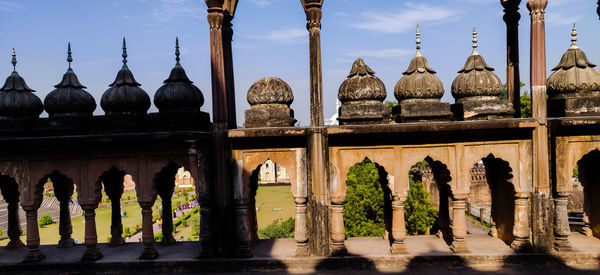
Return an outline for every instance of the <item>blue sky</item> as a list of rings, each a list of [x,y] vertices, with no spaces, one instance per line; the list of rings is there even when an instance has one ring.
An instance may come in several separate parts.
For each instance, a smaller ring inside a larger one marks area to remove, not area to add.
[[[203,110],[211,113],[209,29],[206,17],[206,7],[203,0],[0,0],[0,61],[0,77],[8,77],[11,71],[10,50],[15,47],[18,58],[17,69],[42,100],[60,80],[66,69],[66,44],[71,41],[74,61],[72,65],[80,80],[99,103],[102,94],[113,80],[121,66],[121,40],[125,35],[128,43],[129,67],[144,90],[152,97],[174,65],[174,39],[179,36],[182,51],[181,62],[190,77],[203,92],[206,100]],[[505,25],[502,19],[502,8],[498,0],[325,0],[322,25],[322,46],[325,117],[334,114],[338,88],[346,77],[354,60],[361,56],[385,83],[389,100],[394,100],[393,89],[415,52],[415,24],[421,24],[422,51],[445,85],[446,91],[442,101],[453,102],[449,87],[471,51],[471,29],[477,26],[479,33],[479,51],[501,78],[505,80]],[[307,34],[305,16],[299,0],[240,0],[234,22],[234,64],[238,123],[243,124],[243,111],[249,108],[246,98],[247,89],[260,77],[277,76],[289,83],[294,92],[295,100],[292,106],[301,125],[309,125],[309,79]],[[577,22],[579,44],[593,64],[600,64],[600,22],[596,13],[596,0],[549,0],[546,16],[548,70],[557,64],[562,54],[569,47],[572,22]],[[522,82],[529,83],[529,16],[523,0],[521,5],[520,54]],[[104,114],[99,105],[95,114]],[[153,105],[149,112],[156,112]]]

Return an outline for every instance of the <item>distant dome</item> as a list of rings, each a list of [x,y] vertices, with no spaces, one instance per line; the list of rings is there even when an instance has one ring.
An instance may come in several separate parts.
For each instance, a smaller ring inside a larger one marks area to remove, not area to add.
[[[164,81],[164,85],[159,88],[155,94],[154,99],[154,104],[159,110],[159,112],[199,112],[204,102],[204,98],[202,93],[199,88],[192,84],[193,82],[189,80],[184,70],[179,62],[179,46],[178,39],[176,39],[176,65],[171,71],[169,78]]]
[[[63,76],[62,82],[54,86],[56,89],[49,93],[44,100],[44,107],[51,118],[57,115],[80,116],[91,116],[96,107],[96,103],[92,95],[82,89],[87,88],[79,82],[78,78],[71,68],[70,63],[72,62],[70,42],[68,45],[68,57],[69,67],[67,71]]]
[[[151,104],[149,96],[143,89],[139,88],[142,84],[137,83],[127,65],[127,54],[126,50],[125,39],[123,39],[123,64],[122,68],[118,73],[114,82],[108,86],[111,87],[102,95],[101,102],[101,106],[107,115],[118,114],[146,114]]]
[[[338,92],[338,99],[343,103],[351,101],[367,101],[371,100],[384,101],[387,95],[384,83],[379,78],[374,75],[375,73],[371,68],[367,66],[362,58],[358,58],[353,64],[351,71],[348,76],[348,77],[341,85]]]
[[[493,72],[495,70],[486,63],[483,57],[477,52],[477,45],[476,30],[474,30],[473,48],[473,52],[468,58],[463,68],[458,72],[459,74],[452,83],[451,90],[453,97],[457,100],[469,97],[493,97],[497,98],[502,92],[502,83],[499,77]]]
[[[43,106],[41,100],[32,92],[36,92],[27,86],[24,79],[17,73],[16,68],[17,61],[15,52],[13,48],[12,55],[12,62],[14,69],[11,75],[6,80],[2,88],[0,88],[0,118],[7,119],[34,119],[39,118],[39,116],[43,111]]]
[[[576,45],[577,37],[576,39],[577,32],[574,26],[573,28],[572,35],[572,43],[570,47],[563,55],[558,65],[552,69],[553,72],[547,80],[547,91],[550,96],[559,94],[585,92],[600,91],[600,73],[594,69],[595,65],[588,61],[584,52]]]
[[[279,78],[275,77],[265,77],[258,80],[249,88],[247,96],[247,100],[250,105],[267,104],[284,104],[288,106],[293,102],[294,98],[292,90],[288,84],[284,81]]]

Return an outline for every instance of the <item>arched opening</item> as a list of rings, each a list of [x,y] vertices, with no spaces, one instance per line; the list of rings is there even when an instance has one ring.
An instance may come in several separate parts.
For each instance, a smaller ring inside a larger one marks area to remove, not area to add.
[[[583,226],[580,231],[587,236],[592,236],[596,238],[600,238],[600,200],[597,199],[600,194],[600,174],[596,171],[600,166],[600,150],[595,150],[583,156],[576,164],[578,180],[583,190],[583,216],[582,218]],[[572,193],[576,193],[575,185]],[[579,204],[574,201],[572,206]]]
[[[291,192],[291,186],[286,168],[278,163],[268,159],[262,164],[258,165],[252,173],[250,177],[250,213],[251,238],[254,243],[259,239],[271,239],[294,238],[295,234],[295,205],[293,196]]]
[[[20,237],[23,231],[20,229],[26,226],[25,216],[22,210],[19,206],[19,188],[15,179],[6,175],[0,175],[0,214],[3,218],[0,221],[0,227],[1,231],[0,238],[0,245],[4,246],[9,249],[16,249],[24,247],[24,245]]]

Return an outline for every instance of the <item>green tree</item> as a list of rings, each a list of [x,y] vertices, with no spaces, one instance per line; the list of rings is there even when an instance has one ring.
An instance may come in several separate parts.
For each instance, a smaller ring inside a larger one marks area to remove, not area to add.
[[[362,162],[358,163],[350,169],[347,175],[346,186],[347,184],[346,200],[344,204],[344,214],[343,212],[345,232],[348,237],[356,237],[381,236],[385,233],[384,218],[384,196],[379,179],[379,171],[375,164],[366,157]]]
[[[409,185],[408,195],[405,204],[404,212],[407,232],[410,234],[427,234],[434,224],[437,216],[437,211],[428,198],[429,195],[427,191],[424,187],[422,181],[414,181],[412,172],[409,175]]]
[[[49,225],[53,223],[53,220],[51,216],[49,215],[45,215],[41,217],[39,221],[39,227],[41,228],[43,228],[47,225]]]
[[[259,238],[264,239],[290,238],[294,238],[294,233],[295,219],[291,217],[286,220],[280,223],[281,219],[277,219],[269,225],[262,229],[258,230],[258,234]]]
[[[394,101],[386,101],[385,103],[388,107],[388,111],[391,116],[392,112],[392,111],[394,107],[398,106],[398,102]]]
[[[520,98],[520,104],[521,118],[527,118],[532,117],[531,97],[526,90]]]
[[[191,235],[194,236],[199,236],[200,234],[200,216],[198,215],[194,215],[190,218],[191,222]]]

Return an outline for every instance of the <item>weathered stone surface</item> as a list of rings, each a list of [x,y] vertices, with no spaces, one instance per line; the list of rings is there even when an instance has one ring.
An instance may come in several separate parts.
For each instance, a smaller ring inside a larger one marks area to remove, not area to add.
[[[507,100],[500,99],[496,97],[473,97],[468,99],[464,99],[459,102],[452,104],[451,108],[454,114],[455,118],[459,119],[472,120],[499,119],[497,118],[511,118],[514,112],[512,104]]]
[[[450,104],[446,102],[439,102],[439,98],[438,100],[418,100],[413,101],[407,100],[398,103],[398,106],[394,107],[392,111],[395,119],[398,122],[430,121],[449,121],[452,117],[452,113],[450,109]]]
[[[247,99],[251,106],[251,109],[245,111],[245,120],[244,127],[249,128],[272,127],[290,127],[294,126],[295,122],[293,110],[289,106],[293,100],[293,94],[291,89],[287,83],[280,79],[275,77],[266,77],[258,80],[251,86],[248,92]]]

